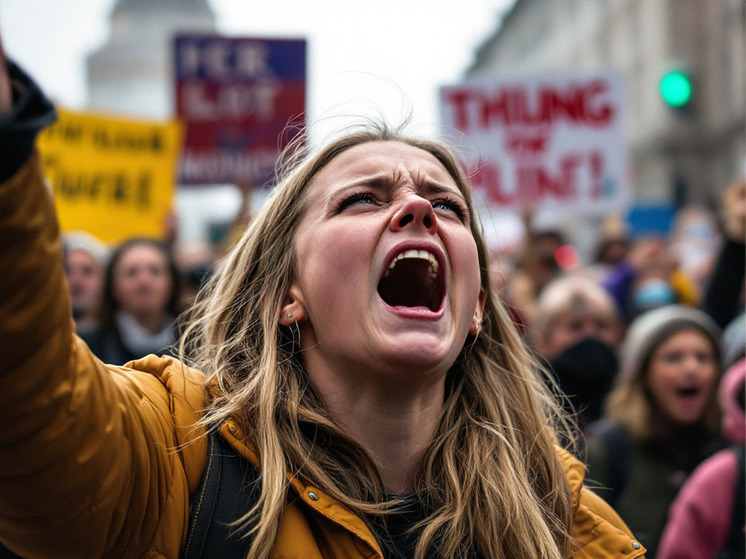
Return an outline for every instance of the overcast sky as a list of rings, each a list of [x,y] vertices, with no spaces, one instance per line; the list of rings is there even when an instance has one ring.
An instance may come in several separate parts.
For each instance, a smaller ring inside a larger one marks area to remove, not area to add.
[[[394,124],[411,111],[416,131],[428,134],[434,132],[438,121],[437,90],[439,86],[459,81],[472,60],[475,50],[497,26],[501,16],[514,0],[380,0],[363,2],[358,0],[274,0],[267,2],[240,0],[208,0],[217,17],[218,32],[233,35],[273,37],[306,37],[309,42],[309,76],[308,113],[312,121],[340,114],[381,115]],[[86,101],[84,56],[107,40],[108,16],[116,0],[0,0],[0,24],[7,52],[24,65],[58,103],[72,109],[84,109]]]

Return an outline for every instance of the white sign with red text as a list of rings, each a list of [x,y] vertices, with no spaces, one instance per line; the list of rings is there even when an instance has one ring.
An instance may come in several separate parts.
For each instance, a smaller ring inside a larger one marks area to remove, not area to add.
[[[482,191],[488,203],[496,209],[514,210],[530,204],[537,210],[556,210],[587,214],[622,210],[628,201],[627,151],[623,128],[624,93],[621,77],[611,72],[589,74],[540,75],[522,78],[467,82],[440,88],[440,101],[445,129],[455,129],[467,136],[465,143],[475,146],[479,154],[474,161],[468,161],[474,188]]]

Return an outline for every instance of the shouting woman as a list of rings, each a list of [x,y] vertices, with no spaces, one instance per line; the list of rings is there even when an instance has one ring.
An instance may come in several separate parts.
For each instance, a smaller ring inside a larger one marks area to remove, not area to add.
[[[34,133],[53,118],[53,108],[21,70],[9,63],[0,68],[0,196],[0,314],[0,540],[19,555],[33,557],[543,557],[641,557],[645,551],[614,512],[583,485],[584,466],[556,444],[565,423],[489,279],[485,246],[472,206],[465,176],[450,151],[439,143],[407,138],[380,127],[347,134],[293,165],[201,296],[183,337],[181,360],[151,355],[119,367],[105,366],[75,334],[64,282],[58,227],[33,146]]]

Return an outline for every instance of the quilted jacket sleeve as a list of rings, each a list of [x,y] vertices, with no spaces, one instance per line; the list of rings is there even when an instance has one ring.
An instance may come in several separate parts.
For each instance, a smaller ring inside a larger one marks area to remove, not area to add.
[[[6,547],[25,557],[176,557],[186,531],[189,491],[195,489],[204,461],[204,449],[198,444],[177,452],[196,433],[190,428],[204,402],[200,376],[172,360],[152,357],[129,364],[138,370],[107,367],[92,355],[85,344],[75,336],[63,266],[60,236],[51,196],[42,175],[37,153],[12,167],[11,177],[0,183],[0,539]],[[19,125],[6,117],[0,121],[0,138]],[[9,143],[0,142],[0,160],[11,156]]]

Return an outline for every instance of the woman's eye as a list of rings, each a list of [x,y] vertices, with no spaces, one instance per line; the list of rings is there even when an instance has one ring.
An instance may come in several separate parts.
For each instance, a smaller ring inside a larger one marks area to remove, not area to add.
[[[714,363],[715,361],[714,355],[710,353],[700,352],[696,353],[696,357],[699,363],[703,364],[707,364]]]
[[[466,216],[466,211],[461,203],[455,200],[447,198],[435,199],[437,200],[432,201],[432,207],[435,209],[440,209],[452,212],[462,221],[464,221]]]
[[[368,192],[359,192],[351,195],[343,199],[339,204],[337,208],[337,212],[340,212],[346,208],[350,206],[358,203],[369,204],[373,204],[375,201],[373,194]]]
[[[664,355],[664,360],[668,363],[677,363],[682,360],[683,355],[679,352],[672,352]]]

